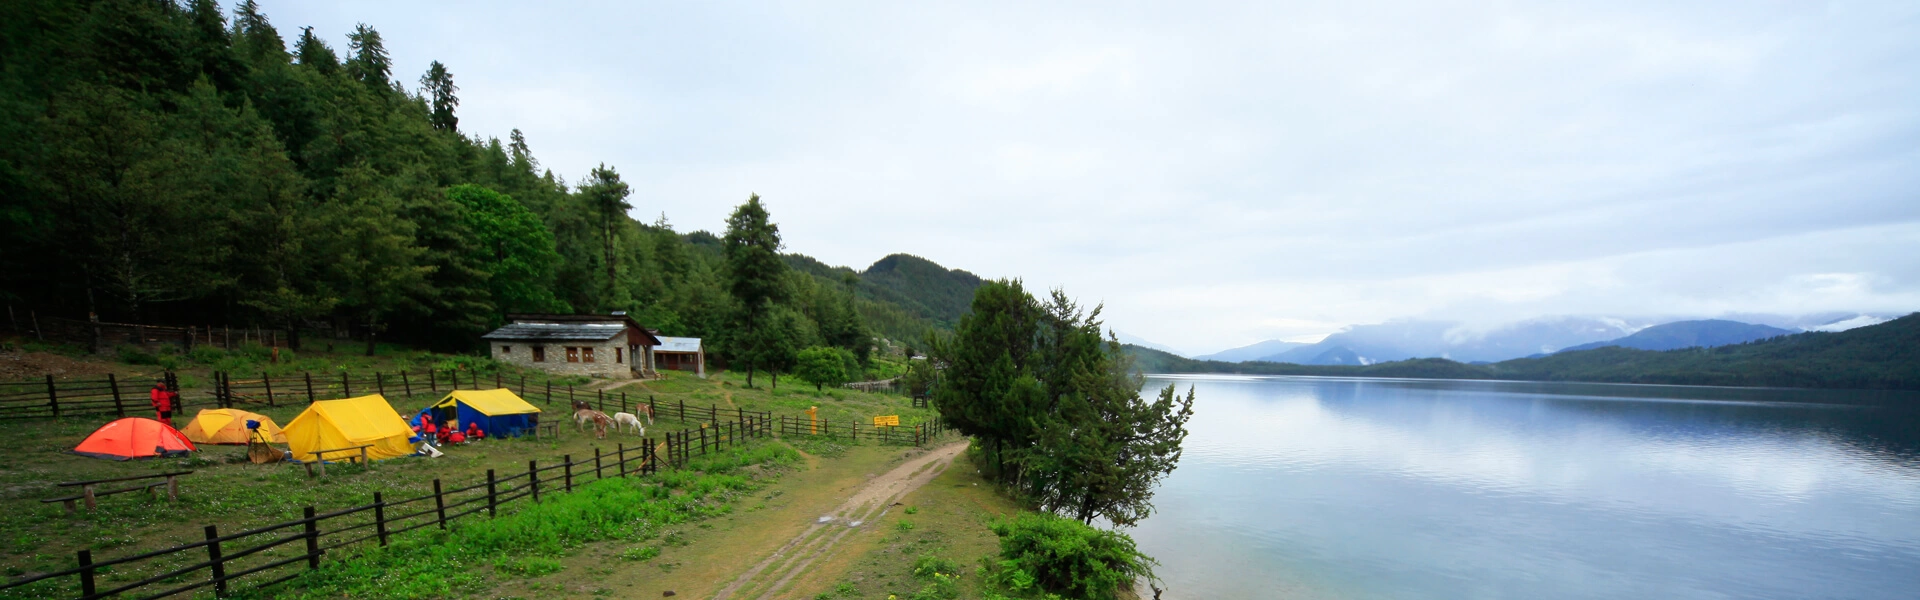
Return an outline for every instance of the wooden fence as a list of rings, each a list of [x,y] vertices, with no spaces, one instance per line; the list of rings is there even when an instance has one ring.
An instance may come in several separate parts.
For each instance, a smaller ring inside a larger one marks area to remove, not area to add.
[[[165,380],[171,389],[178,389],[178,381],[172,373],[164,373],[158,376],[121,376],[110,374],[103,378],[60,380],[48,375],[42,380],[0,382],[0,419],[46,418],[67,416],[149,414],[151,410],[149,391],[156,380]],[[209,399],[182,399],[182,406],[205,405],[213,402]]]
[[[842,437],[854,443],[862,437],[885,444],[923,445],[934,436],[949,429],[938,416],[925,423],[899,426],[878,426],[857,421],[847,422],[832,422],[822,419],[809,419],[805,417],[792,417],[781,415],[775,421],[776,431],[783,436],[816,436],[837,439]]]
[[[645,476],[657,472],[659,464],[651,437],[640,448],[627,449],[623,444],[610,456],[597,449],[591,460],[562,457],[560,463],[543,466],[529,460],[526,470],[503,475],[490,468],[484,481],[448,490],[435,478],[431,494],[390,502],[376,491],[373,503],[321,513],[309,505],[300,519],[222,535],[215,524],[204,526],[205,540],[129,556],[95,562],[89,550],[77,551],[75,568],[23,577],[0,585],[0,591],[63,577],[77,577],[82,600],[127,594],[145,598],[160,598],[212,587],[215,597],[225,597],[242,587],[263,588],[299,577],[302,562],[307,570],[319,569],[321,559],[331,550],[372,541],[386,547],[393,537],[428,527],[445,530],[450,522],[480,514],[493,518],[501,507],[526,498],[539,503],[542,493],[571,492],[576,485],[611,477]],[[137,570],[144,562],[161,572],[129,581],[114,580],[111,574]]]
[[[209,345],[229,350],[248,344],[285,348],[288,338],[283,331],[274,329],[206,325],[202,326],[171,326],[102,322],[37,315],[31,310],[26,318],[13,314],[6,323],[14,333],[41,341],[53,341],[83,345],[97,352],[125,345],[147,348],[162,344],[179,346],[184,350],[199,345]]]

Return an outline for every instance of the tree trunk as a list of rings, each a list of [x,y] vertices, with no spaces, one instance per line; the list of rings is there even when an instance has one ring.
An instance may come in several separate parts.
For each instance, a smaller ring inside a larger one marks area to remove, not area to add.
[[[297,351],[300,350],[299,324],[296,318],[289,316],[286,321],[287,341],[289,349]]]
[[[367,343],[365,352],[365,356],[370,357],[375,356],[375,352],[377,331],[376,326],[370,322],[368,327],[367,338]]]

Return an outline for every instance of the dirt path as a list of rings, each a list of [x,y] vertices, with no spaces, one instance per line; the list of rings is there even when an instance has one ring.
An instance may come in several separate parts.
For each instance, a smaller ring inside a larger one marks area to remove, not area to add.
[[[818,560],[828,555],[839,541],[854,530],[884,514],[895,500],[920,487],[942,472],[967,447],[965,441],[938,448],[906,462],[886,473],[872,479],[846,499],[837,509],[822,517],[718,592],[713,598],[726,600],[736,595],[766,599],[774,598],[790,582]]]

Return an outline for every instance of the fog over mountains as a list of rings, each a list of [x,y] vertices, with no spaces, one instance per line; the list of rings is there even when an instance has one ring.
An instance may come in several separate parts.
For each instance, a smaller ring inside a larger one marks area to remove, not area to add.
[[[1270,340],[1192,358],[1233,362],[1260,361],[1316,365],[1362,365],[1416,358],[1438,357],[1463,362],[1492,362],[1614,345],[1645,350],[1666,350],[1696,346],[1710,347],[1741,343],[1805,331],[1838,331],[1885,322],[1889,317],[1851,313],[1826,313],[1802,316],[1736,315],[1723,319],[1687,320],[1652,318],[1634,319],[1568,316],[1533,319],[1482,331],[1458,322],[1431,320],[1399,320],[1376,324],[1350,326],[1314,344]]]

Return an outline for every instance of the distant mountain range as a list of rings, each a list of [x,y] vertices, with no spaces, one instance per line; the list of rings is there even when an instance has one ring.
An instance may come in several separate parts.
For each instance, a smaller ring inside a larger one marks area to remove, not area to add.
[[[1764,325],[1751,324],[1725,320],[1698,320],[1675,322],[1649,327],[1622,338],[1578,345],[1565,349],[1560,352],[1587,350],[1611,346],[1635,349],[1661,351],[1695,347],[1709,348],[1742,343],[1796,333],[1788,330]]]
[[[1191,357],[1197,360],[1210,360],[1230,362],[1239,362],[1253,360],[1263,360],[1268,357],[1277,355],[1289,350],[1310,345],[1306,343],[1281,341],[1277,340],[1267,340],[1250,345],[1199,356]]]
[[[1194,358],[1230,362],[1258,361],[1312,365],[1363,365],[1419,358],[1442,358],[1465,363],[1490,363],[1525,357],[1537,357],[1575,349],[1584,350],[1612,345],[1649,350],[1666,350],[1690,347],[1716,347],[1805,331],[1838,331],[1888,320],[1882,317],[1852,314],[1832,314],[1808,318],[1762,317],[1774,322],[1794,325],[1793,329],[1727,320],[1658,321],[1584,317],[1558,317],[1535,319],[1484,331],[1445,321],[1404,320],[1350,327],[1311,345],[1269,341]]]
[[[1311,365],[1269,362],[1232,362],[1192,360],[1140,347],[1126,347],[1140,370],[1153,373],[1219,373],[1456,379],[1490,379],[1703,385],[1920,390],[1920,312],[1878,324],[1834,332],[1812,331],[1708,348],[1695,346],[1665,351],[1644,350],[1613,345],[1583,350],[1568,350],[1535,358],[1520,358],[1489,364],[1467,364],[1442,358],[1425,358],[1354,365]],[[1675,336],[1655,335],[1646,339],[1684,339],[1686,330],[1719,332],[1756,330],[1711,324],[1670,328]],[[1327,360],[1344,359],[1336,354]]]

